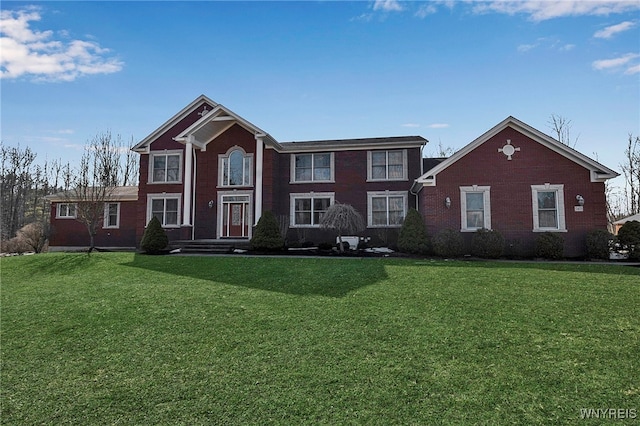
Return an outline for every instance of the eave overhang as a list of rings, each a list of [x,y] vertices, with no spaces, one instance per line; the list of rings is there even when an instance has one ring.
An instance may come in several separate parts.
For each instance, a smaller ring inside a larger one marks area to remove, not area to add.
[[[476,148],[506,128],[510,127],[544,146],[589,170],[591,182],[604,182],[620,175],[618,173],[568,146],[543,133],[521,121],[511,116],[510,116],[439,164],[427,171],[415,181],[424,186],[436,186],[437,175]]]
[[[215,139],[235,124],[239,125],[249,132],[254,134],[255,139],[261,139],[266,143],[276,146],[280,146],[270,135],[259,128],[223,106],[218,104],[215,108],[206,114],[200,119],[187,128],[174,138],[175,141],[182,143],[191,143],[200,150],[205,151],[207,144]]]

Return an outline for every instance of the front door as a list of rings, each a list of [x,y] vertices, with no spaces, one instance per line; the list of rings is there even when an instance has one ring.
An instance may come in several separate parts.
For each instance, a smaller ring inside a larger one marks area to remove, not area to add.
[[[241,196],[223,196],[222,203],[222,238],[247,238],[249,235],[249,197]]]

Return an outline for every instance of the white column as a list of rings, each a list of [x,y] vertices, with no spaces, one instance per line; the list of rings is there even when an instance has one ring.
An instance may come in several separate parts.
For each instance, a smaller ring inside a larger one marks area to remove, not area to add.
[[[192,190],[191,188],[192,184],[193,152],[193,136],[189,134],[185,148],[185,165],[184,178],[183,211],[183,226],[191,226],[191,221]]]
[[[255,168],[256,172],[255,187],[255,212],[254,219],[256,225],[261,216],[262,211],[263,193],[263,159],[264,143],[262,137],[256,137],[256,163]]]

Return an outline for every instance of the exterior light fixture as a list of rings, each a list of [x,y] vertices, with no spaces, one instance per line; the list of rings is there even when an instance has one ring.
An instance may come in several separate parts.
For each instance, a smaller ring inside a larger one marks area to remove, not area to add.
[[[211,199],[208,203],[208,207],[211,209],[213,207],[214,203],[213,199],[212,201]]]
[[[585,201],[584,198],[580,195],[576,195],[576,199],[579,206],[584,206]]]
[[[447,196],[445,199],[445,206],[446,208],[450,208],[451,206],[451,201],[450,197]]]

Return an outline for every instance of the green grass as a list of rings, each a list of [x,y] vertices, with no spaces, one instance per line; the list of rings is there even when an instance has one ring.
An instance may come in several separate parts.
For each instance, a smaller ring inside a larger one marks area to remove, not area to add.
[[[97,253],[91,254],[54,254],[1,259],[1,420],[3,424],[288,424],[598,424],[603,420],[581,421],[580,408],[619,408],[640,410],[640,269],[621,266],[527,263],[441,262],[411,259],[347,259],[143,256],[127,253]]]

